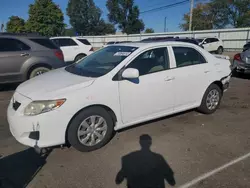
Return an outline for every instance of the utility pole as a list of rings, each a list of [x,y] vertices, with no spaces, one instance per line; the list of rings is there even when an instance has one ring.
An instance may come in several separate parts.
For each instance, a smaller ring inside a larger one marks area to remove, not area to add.
[[[194,0],[190,0],[190,14],[189,27],[189,31],[193,30],[192,29],[192,24],[193,16],[193,12]]]
[[[167,23],[166,23],[167,21],[167,17],[165,15],[164,22],[164,32],[166,32],[166,27]]]

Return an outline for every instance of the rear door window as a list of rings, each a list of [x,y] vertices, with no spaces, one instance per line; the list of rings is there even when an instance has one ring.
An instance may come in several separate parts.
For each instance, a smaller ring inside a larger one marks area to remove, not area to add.
[[[45,39],[41,38],[30,38],[31,41],[36,43],[44,47],[51,49],[58,49],[58,48],[50,39],[46,39],[45,37]]]
[[[91,45],[88,40],[84,39],[77,39],[77,40],[86,45]]]
[[[60,45],[60,47],[76,46],[77,46],[77,43],[73,40],[69,38],[62,38],[60,39],[56,39],[58,44]]]
[[[220,41],[216,38],[212,38],[210,39],[211,43],[213,42],[217,42]]]
[[[8,38],[1,38],[0,41],[0,52],[7,52],[24,51],[30,50],[30,47],[26,44],[20,41],[20,40]]]
[[[202,55],[196,50],[192,48],[186,47],[173,47],[173,49],[176,61],[176,67],[183,67],[193,65],[201,64],[206,63],[206,61]]]

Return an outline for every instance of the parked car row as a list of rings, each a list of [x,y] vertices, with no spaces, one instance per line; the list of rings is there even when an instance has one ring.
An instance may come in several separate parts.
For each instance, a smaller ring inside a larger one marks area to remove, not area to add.
[[[49,71],[49,70],[59,68],[66,66],[69,62],[75,62],[92,53],[93,49],[92,45],[86,39],[79,37],[54,37],[50,39],[46,37],[42,37],[36,34],[20,34],[4,33],[0,33],[0,84],[13,83],[18,82],[22,82],[31,78]]]
[[[93,52],[93,48],[91,44],[90,44],[88,40],[80,37],[54,37],[50,39],[58,46],[59,46],[63,53],[65,62],[75,62],[92,53]]]
[[[49,39],[45,37],[30,35],[18,35],[4,34],[0,34],[0,84],[18,82],[22,82],[31,78],[49,71],[49,70],[59,68],[65,66],[64,57],[62,51]]]

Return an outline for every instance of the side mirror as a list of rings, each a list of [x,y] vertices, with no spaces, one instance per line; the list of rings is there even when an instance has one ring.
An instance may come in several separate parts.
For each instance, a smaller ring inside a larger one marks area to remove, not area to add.
[[[204,41],[203,44],[206,44],[208,42]]]
[[[134,79],[139,77],[139,71],[137,69],[133,68],[128,68],[124,70],[122,74],[122,77],[128,79]]]

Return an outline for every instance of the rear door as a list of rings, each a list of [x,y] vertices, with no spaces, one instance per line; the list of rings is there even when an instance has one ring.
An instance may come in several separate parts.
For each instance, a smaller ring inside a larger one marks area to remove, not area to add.
[[[30,49],[31,49],[28,45],[21,41],[17,39],[11,38],[0,38],[0,76],[9,75],[18,75],[20,72],[22,65],[30,56]]]
[[[63,53],[65,62],[70,62],[74,61],[75,57],[77,56],[79,47],[77,43],[75,41],[70,38],[55,38],[57,39],[52,39],[52,41],[53,41],[59,46]]]
[[[212,72],[212,68],[210,64],[206,60],[197,49],[190,47],[181,47],[172,47],[173,53],[173,57],[175,64],[175,69],[173,69],[175,77],[174,84],[175,106],[175,111],[180,111],[189,109],[194,107],[201,102],[201,99],[206,89],[209,84],[210,80],[209,78]]]

